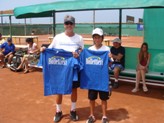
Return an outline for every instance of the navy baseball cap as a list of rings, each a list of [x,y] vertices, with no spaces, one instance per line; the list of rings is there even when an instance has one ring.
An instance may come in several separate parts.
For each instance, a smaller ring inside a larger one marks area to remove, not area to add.
[[[12,42],[12,38],[8,37],[10,38],[7,38],[7,40],[8,42]]]

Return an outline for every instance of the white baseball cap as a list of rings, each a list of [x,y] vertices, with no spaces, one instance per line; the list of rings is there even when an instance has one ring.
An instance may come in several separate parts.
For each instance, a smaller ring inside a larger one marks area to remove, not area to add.
[[[102,36],[103,36],[103,30],[99,28],[95,28],[92,32],[92,36],[96,34]]]
[[[114,42],[121,43],[121,40],[118,38],[114,38],[116,39],[112,40],[113,44]]]

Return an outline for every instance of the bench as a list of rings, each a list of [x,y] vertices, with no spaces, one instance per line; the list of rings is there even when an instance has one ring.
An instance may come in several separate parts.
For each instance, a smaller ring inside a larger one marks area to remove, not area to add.
[[[36,65],[28,64],[29,67],[38,68],[42,69],[44,67]]]
[[[21,39],[32,38],[35,40],[33,41],[37,43],[38,46],[38,36],[12,36],[12,37],[14,44],[17,44],[17,38],[18,40],[18,44],[21,44]],[[11,36],[7,36],[3,35],[3,38],[6,39],[10,37]]]
[[[164,87],[164,73],[158,72],[148,71],[150,72],[146,73],[145,78],[146,76],[146,83],[149,85],[160,86]],[[122,71],[121,72],[118,80],[121,81],[129,82],[134,83],[136,82],[136,70],[132,69],[126,69]],[[111,70],[110,72],[110,79],[113,80],[114,80],[113,72]],[[142,84],[142,79],[141,82]]]
[[[149,49],[151,56],[149,67],[149,71],[150,72],[146,73],[146,80],[147,84],[151,85],[162,86],[163,88],[164,84],[164,61],[164,51],[160,49]],[[135,82],[136,78],[136,72],[137,56],[138,51],[139,53],[140,48],[135,48],[125,47],[125,70],[120,73],[119,79],[120,81]],[[114,73],[110,72],[111,78],[112,81],[114,79],[113,74]]]
[[[51,43],[53,39],[53,37],[48,37],[49,41],[49,43]]]
[[[25,49],[29,47],[26,45],[15,45],[16,50],[17,49],[21,49],[19,48]]]

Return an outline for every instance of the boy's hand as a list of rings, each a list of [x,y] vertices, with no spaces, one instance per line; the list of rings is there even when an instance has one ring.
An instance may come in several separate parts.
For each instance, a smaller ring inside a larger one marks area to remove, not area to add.
[[[80,55],[76,52],[72,52],[74,58],[78,58],[79,56]]]

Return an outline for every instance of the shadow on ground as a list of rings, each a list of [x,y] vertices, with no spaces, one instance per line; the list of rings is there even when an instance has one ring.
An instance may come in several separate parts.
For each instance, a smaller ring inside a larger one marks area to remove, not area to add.
[[[121,121],[127,119],[129,119],[128,112],[126,109],[122,108],[117,108],[119,109],[115,109],[107,110],[107,117],[108,117],[110,121]],[[77,110],[79,117],[79,121],[86,121],[90,111],[89,107],[85,107],[81,108],[77,108]],[[101,105],[97,105],[96,103],[97,106],[95,108],[95,113],[94,111],[95,117],[97,120],[101,120],[102,118],[102,114]],[[69,115],[70,114],[65,114],[63,118],[70,119]],[[69,120],[67,123],[71,122],[71,120]]]
[[[147,85],[147,86],[149,90],[147,93],[143,92],[142,88],[142,84],[140,84],[140,91],[135,93],[133,93],[130,91],[134,88],[135,84],[136,83],[121,82],[119,82],[119,86],[120,84],[119,88],[115,89],[112,89],[113,92],[125,93],[131,95],[141,96],[150,98],[154,98],[162,100],[164,100],[164,88],[159,86],[157,86]]]

